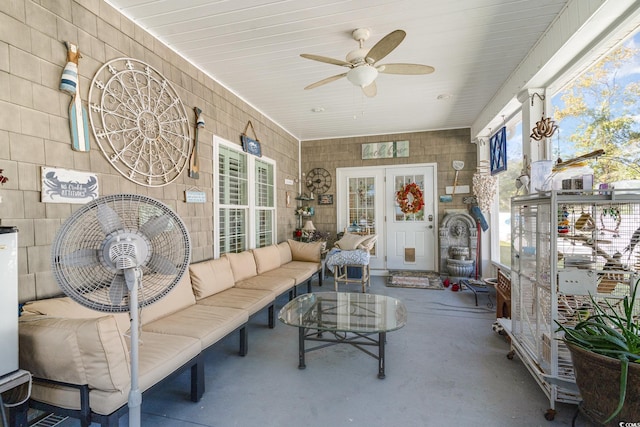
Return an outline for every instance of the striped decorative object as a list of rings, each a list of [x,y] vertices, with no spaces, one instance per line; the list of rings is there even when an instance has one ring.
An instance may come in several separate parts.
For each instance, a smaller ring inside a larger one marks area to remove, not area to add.
[[[76,95],[78,83],[78,65],[72,62],[68,62],[65,66],[63,71],[59,89],[64,92],[72,96]]]
[[[78,47],[74,44],[69,42],[65,42],[67,49],[67,63],[63,71],[59,89],[73,97],[69,106],[69,114],[70,130],[72,141],[73,150],[86,152],[90,150],[90,144],[87,112],[81,101],[79,90],[78,63],[80,55]]]

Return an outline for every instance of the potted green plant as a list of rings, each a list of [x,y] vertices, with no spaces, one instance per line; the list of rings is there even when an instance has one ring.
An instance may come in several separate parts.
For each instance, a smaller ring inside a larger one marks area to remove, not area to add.
[[[623,422],[637,422],[640,418],[640,309],[637,305],[636,296],[640,279],[633,286],[632,292],[614,307],[608,299],[599,302],[590,294],[591,311],[585,319],[580,318],[575,326],[569,327],[556,322],[559,326],[558,331],[564,331],[563,340],[571,352],[576,382],[582,398],[581,411],[595,421],[605,425],[614,421],[613,426]]]

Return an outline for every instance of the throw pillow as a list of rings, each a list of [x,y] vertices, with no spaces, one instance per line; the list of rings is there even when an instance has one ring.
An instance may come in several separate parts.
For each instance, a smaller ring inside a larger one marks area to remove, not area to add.
[[[291,249],[292,257],[292,261],[320,262],[321,258],[322,242],[300,242],[289,239],[288,242]]]
[[[360,235],[348,233],[345,233],[341,239],[335,243],[335,246],[343,250],[353,250],[357,249],[360,244],[372,236],[366,235]]]
[[[366,239],[361,242],[358,246],[359,249],[363,249],[369,251],[373,249],[373,247],[377,240],[378,235],[368,235]]]

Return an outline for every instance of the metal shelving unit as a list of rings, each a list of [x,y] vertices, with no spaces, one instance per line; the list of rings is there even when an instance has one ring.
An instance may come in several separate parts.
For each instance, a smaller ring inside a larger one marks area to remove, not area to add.
[[[511,198],[512,244],[511,275],[511,319],[502,319],[501,323],[511,338],[512,351],[509,356],[517,353],[549,399],[551,405],[544,418],[553,419],[555,412],[555,402],[579,403],[580,397],[576,387],[570,353],[560,338],[557,323],[570,326],[591,313],[591,294],[598,304],[608,301],[616,310],[625,296],[630,294],[631,286],[636,283],[640,269],[640,243],[640,218],[640,191],[626,191],[617,193],[613,190],[606,192],[555,191]]]

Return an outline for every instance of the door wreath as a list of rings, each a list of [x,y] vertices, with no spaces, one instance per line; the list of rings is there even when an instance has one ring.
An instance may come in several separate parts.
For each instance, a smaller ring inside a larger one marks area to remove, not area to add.
[[[424,205],[423,193],[417,184],[413,183],[409,183],[402,187],[396,194],[396,198],[401,210],[405,214],[415,214],[421,211]]]

